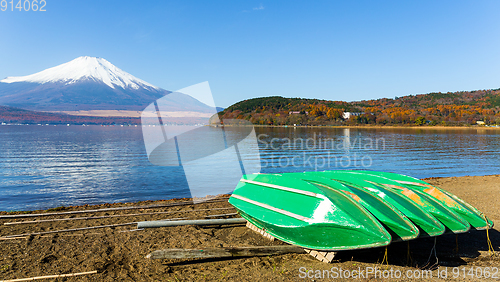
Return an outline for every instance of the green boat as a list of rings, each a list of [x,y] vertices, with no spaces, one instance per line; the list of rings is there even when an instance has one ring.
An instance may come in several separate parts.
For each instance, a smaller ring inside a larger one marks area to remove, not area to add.
[[[470,230],[471,226],[467,221],[455,212],[444,205],[430,195],[417,190],[411,189],[398,182],[385,177],[373,174],[367,173],[364,171],[345,171],[340,170],[336,171],[312,172],[315,174],[319,174],[325,177],[330,177],[334,179],[334,174],[348,174],[357,177],[378,187],[384,189],[384,191],[390,190],[403,196],[412,201],[440,221],[446,228],[446,233],[463,233]]]
[[[369,171],[338,170],[333,171],[273,174],[258,174],[244,175],[235,189],[229,201],[246,220],[258,228],[283,241],[308,249],[332,251],[378,247],[387,245],[392,241],[410,240],[417,237],[436,236],[445,233],[463,233],[471,228],[482,229],[490,227],[494,224],[476,209],[457,197],[439,188],[417,179],[407,176],[392,173]]]
[[[386,229],[392,235],[392,242],[413,239],[419,236],[419,230],[403,213],[388,202],[362,187],[358,187],[350,185],[319,176],[319,175],[307,173],[289,173],[285,176],[293,177],[328,189],[338,190],[344,193],[360,204],[378,220],[379,220]]]
[[[403,195],[395,192],[390,189],[378,186],[346,173],[335,173],[337,174],[329,175],[329,177],[349,187],[354,187],[360,189],[364,189],[392,206],[406,216],[414,224],[418,227],[420,237],[425,237],[442,235],[445,231],[445,226],[439,222],[436,218]],[[304,173],[304,175],[314,175],[314,173],[308,173]]]
[[[423,192],[431,196],[450,209],[454,211],[466,220],[467,220],[472,227],[479,230],[493,227],[493,222],[490,220],[482,213],[474,207],[458,197],[442,189],[419,179],[404,175],[393,173],[373,171],[363,171],[363,173],[377,175],[391,179],[411,189]]]
[[[235,189],[229,201],[239,212],[241,216],[254,225],[275,237],[283,241],[309,249],[334,251],[377,247],[388,245],[391,241],[391,235],[377,219],[361,205],[340,189],[331,189],[286,175],[264,174],[256,174],[252,175],[244,175],[240,182]]]

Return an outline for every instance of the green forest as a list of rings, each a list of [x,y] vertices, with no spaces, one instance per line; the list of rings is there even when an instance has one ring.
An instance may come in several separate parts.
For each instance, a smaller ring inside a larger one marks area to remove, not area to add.
[[[392,125],[405,125],[432,126],[436,125],[451,126],[464,126],[475,125],[479,121],[487,125],[500,125],[500,89],[493,90],[483,90],[411,95],[400,97],[351,102],[296,98],[286,98],[277,96],[257,98],[245,100],[232,105],[219,113],[220,119],[245,119],[256,125]],[[345,112],[356,113],[348,118],[344,117]]]

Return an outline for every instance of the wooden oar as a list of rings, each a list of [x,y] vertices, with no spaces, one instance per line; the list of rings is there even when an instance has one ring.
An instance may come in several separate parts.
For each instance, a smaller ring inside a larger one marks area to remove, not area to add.
[[[291,253],[305,253],[304,249],[296,246],[284,245],[286,246],[267,246],[245,247],[232,247],[216,248],[194,249],[168,249],[155,251],[145,257],[147,258],[156,259],[183,259],[206,258],[242,257],[277,255]]]

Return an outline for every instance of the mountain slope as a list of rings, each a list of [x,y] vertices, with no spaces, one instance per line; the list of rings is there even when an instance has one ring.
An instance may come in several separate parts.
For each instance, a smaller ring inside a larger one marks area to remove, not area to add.
[[[103,83],[114,89],[116,87],[137,89],[142,88],[159,90],[161,89],[133,76],[130,74],[118,68],[106,60],[102,58],[83,56],[71,61],[42,71],[31,75],[19,77],[8,77],[0,81],[4,83],[26,82],[30,82],[43,84],[48,83],[63,83],[67,85],[84,80],[91,80]]]
[[[128,110],[139,111],[144,109],[149,104],[166,95],[166,99],[170,101],[171,111],[195,111],[209,113],[214,112],[214,109],[187,95],[183,94],[168,95],[170,92],[148,83],[116,67],[105,59],[92,57],[79,57],[69,62],[31,75],[19,77],[8,77],[0,81],[0,105],[40,111],[68,111],[91,110]]]

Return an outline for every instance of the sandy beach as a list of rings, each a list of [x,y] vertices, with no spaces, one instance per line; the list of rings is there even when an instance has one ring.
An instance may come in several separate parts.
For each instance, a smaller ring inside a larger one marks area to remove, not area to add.
[[[304,270],[329,270],[334,267],[350,270],[364,269],[368,267],[404,272],[425,269],[434,270],[432,279],[437,281],[437,265],[442,270],[446,267],[450,276],[454,267],[469,269],[480,267],[500,268],[500,257],[489,255],[486,232],[473,230],[459,235],[444,235],[436,238],[436,252],[439,262],[436,266],[434,255],[430,256],[435,238],[424,238],[411,241],[391,244],[387,249],[388,264],[381,264],[386,248],[340,252],[332,264],[322,263],[306,253],[271,256],[224,259],[165,260],[144,258],[152,251],[171,248],[195,248],[282,245],[279,241],[270,241],[243,225],[215,226],[182,226],[137,230],[134,222],[150,220],[171,219],[231,218],[236,217],[234,209],[227,202],[227,198],[223,197],[216,201],[193,204],[185,199],[163,201],[71,207],[63,207],[45,211],[19,212],[10,213],[0,212],[1,216],[17,214],[31,217],[19,218],[0,218],[0,280],[4,280],[73,273],[96,272],[75,277],[39,280],[44,281],[313,281],[324,281],[320,278],[304,279]],[[488,233],[495,251],[500,252],[500,175],[442,178],[425,179],[430,183],[451,192],[479,209],[497,224]],[[463,275],[460,269],[460,276],[452,281],[477,281],[476,277]],[[115,225],[110,227],[52,233],[53,231],[93,227]],[[372,276],[360,280],[380,281],[388,279],[376,278]],[[30,214],[53,214],[44,216],[30,216]],[[76,211],[88,211],[93,212],[70,213]],[[7,237],[13,235],[23,235],[18,237]],[[14,222],[26,222],[21,225]]]

